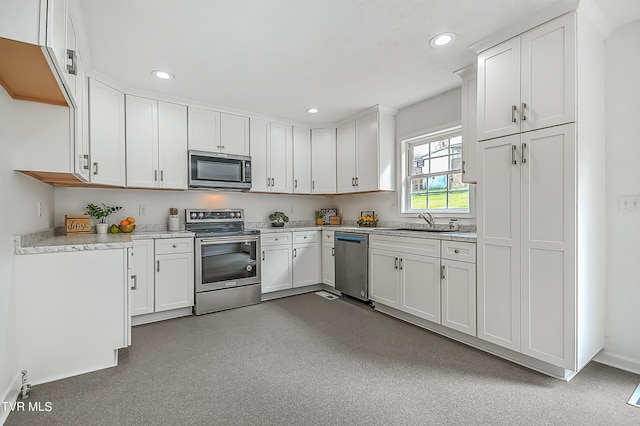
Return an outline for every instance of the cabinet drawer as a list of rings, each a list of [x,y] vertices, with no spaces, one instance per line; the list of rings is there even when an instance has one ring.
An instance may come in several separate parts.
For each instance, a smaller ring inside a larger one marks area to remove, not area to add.
[[[323,230],[322,233],[322,239],[323,243],[328,242],[334,243],[334,231]]]
[[[319,241],[319,231],[303,231],[301,232],[293,232],[293,244],[300,243],[311,243]]]
[[[280,232],[274,233],[261,234],[261,246],[287,245],[292,243],[292,237],[291,232]]]
[[[182,253],[193,252],[194,242],[194,238],[171,238],[167,239],[155,239],[155,254],[165,254]]]
[[[435,257],[440,257],[440,240],[434,239],[389,236],[375,235],[370,235],[370,247],[378,249],[395,251]]]
[[[476,263],[476,244],[456,241],[442,241],[442,259],[456,260],[465,262]]]

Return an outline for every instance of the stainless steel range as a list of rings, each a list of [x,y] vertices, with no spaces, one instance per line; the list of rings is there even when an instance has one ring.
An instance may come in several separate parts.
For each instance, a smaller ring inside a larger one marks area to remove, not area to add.
[[[185,209],[186,229],[195,233],[195,314],[199,315],[259,303],[261,299],[260,270],[260,263],[257,256],[260,252],[259,231],[244,229],[244,211],[240,209]]]

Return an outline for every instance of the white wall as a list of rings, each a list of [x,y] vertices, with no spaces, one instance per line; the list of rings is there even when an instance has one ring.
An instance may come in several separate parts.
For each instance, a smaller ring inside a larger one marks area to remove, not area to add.
[[[640,81],[637,76],[640,65],[640,20],[618,29],[606,39],[606,88],[607,154],[606,175],[607,197],[607,300],[605,351],[598,359],[640,373],[640,213],[622,212],[619,208],[620,197],[631,195],[640,196],[640,138],[637,126],[638,99],[640,99]]]
[[[52,188],[33,179],[13,171],[13,155],[20,142],[33,135],[29,134],[39,127],[34,125],[37,119],[47,113],[48,107],[36,103],[12,100],[2,88],[0,88],[0,147],[2,151],[0,158],[0,198],[2,205],[0,212],[0,250],[0,402],[7,400],[16,392],[19,385],[15,382],[20,370],[19,361],[16,356],[16,327],[17,315],[15,311],[15,288],[13,280],[13,249],[12,238],[14,234],[25,233],[48,228],[52,225],[53,203],[54,192]],[[42,202],[43,216],[37,217],[37,201]],[[0,424],[6,414],[0,410]]]
[[[184,225],[184,209],[189,208],[245,208],[245,222],[268,222],[268,214],[276,210],[285,212],[291,221],[315,221],[314,211],[324,207],[332,207],[331,198],[323,196],[284,195],[223,192],[193,191],[126,190],[118,189],[55,188],[55,226],[63,226],[64,215],[71,213],[83,213],[87,203],[102,203],[124,207],[124,210],[115,214],[108,219],[108,223],[116,223],[128,216],[134,216],[138,224],[154,225],[167,223],[170,208],[174,207],[179,209],[180,221]],[[146,205],[147,216],[139,216],[139,205]]]
[[[457,88],[434,97],[406,107],[399,111],[396,118],[396,145],[403,139],[425,133],[432,130],[438,130],[453,125],[460,124],[462,108],[461,101],[461,89]],[[398,203],[397,192],[393,192],[382,192],[351,195],[343,195],[335,196],[333,201],[336,206],[342,208],[342,217],[347,220],[355,220],[362,210],[374,210],[380,221],[420,222],[420,219],[404,216],[400,216]],[[476,222],[460,219],[460,223],[474,223]],[[396,158],[396,168],[398,167]]]

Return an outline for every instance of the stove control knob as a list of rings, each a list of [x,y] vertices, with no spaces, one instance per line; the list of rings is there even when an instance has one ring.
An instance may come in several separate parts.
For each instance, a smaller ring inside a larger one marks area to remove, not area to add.
[[[191,216],[192,219],[195,219],[197,217],[197,213],[193,212],[192,212],[190,216]]]
[[[231,218],[234,218],[235,217],[235,213],[233,212],[231,212],[230,215]]]
[[[236,215],[237,218],[240,219],[242,217],[241,212],[237,212]]]
[[[198,212],[198,217],[200,218],[204,218],[204,214],[205,213],[201,212],[199,214]]]

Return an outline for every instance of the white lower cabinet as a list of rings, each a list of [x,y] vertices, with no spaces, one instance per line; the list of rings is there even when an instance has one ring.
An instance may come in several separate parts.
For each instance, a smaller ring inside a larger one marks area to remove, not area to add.
[[[166,239],[146,240],[135,240],[132,253],[133,261],[133,268],[131,268],[131,300],[130,311],[132,316],[170,311],[175,309],[192,307],[194,302],[194,269],[193,238],[170,238]]]
[[[293,274],[292,269],[292,237],[291,232],[283,232],[283,233],[261,234],[261,283],[262,293],[266,293],[276,291],[288,289],[292,288],[292,278]]]
[[[440,240],[381,236],[371,236],[369,255],[370,298],[375,302],[389,306],[436,323],[440,323]]]
[[[442,241],[442,254],[441,267],[442,271],[441,284],[442,325],[476,337],[476,266],[475,261],[476,245],[473,243]]]
[[[334,237],[334,231],[323,230],[321,233],[322,235],[322,251],[321,255],[322,269],[322,283],[330,286],[335,287],[335,260]]]
[[[261,235],[261,273],[262,293],[277,291],[317,284],[321,282],[321,252],[320,231],[301,231],[299,232],[286,232],[270,233]]]

